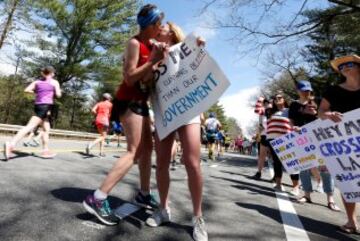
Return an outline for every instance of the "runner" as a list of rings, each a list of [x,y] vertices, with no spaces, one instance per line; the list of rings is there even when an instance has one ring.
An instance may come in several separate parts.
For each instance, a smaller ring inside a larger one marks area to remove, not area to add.
[[[35,104],[34,109],[35,115],[33,115],[25,127],[18,131],[11,141],[4,144],[4,150],[5,160],[11,159],[16,144],[30,132],[36,128],[37,126],[41,125],[43,130],[42,139],[43,149],[40,155],[43,158],[53,158],[56,154],[50,151],[48,145],[49,140],[50,124],[50,120],[52,112],[54,101],[54,96],[61,98],[61,91],[60,86],[57,80],[53,79],[55,73],[55,69],[49,65],[48,67],[44,67],[41,71],[41,78],[33,82],[25,88],[25,92],[28,93],[35,94]]]
[[[343,113],[360,108],[360,57],[356,55],[349,55],[332,60],[331,65],[334,70],[342,75],[346,80],[342,83],[338,85],[329,87],[324,94],[319,107],[319,117],[322,119],[328,119],[339,123],[342,119],[342,113]],[[359,233],[359,225],[356,216],[356,203],[347,203],[343,198],[343,202],[345,207],[348,220],[344,225],[340,226],[340,228],[343,232],[350,233]]]
[[[112,107],[111,99],[112,99],[111,95],[108,93],[104,93],[102,97],[102,101],[97,103],[92,109],[92,113],[96,115],[95,125],[96,125],[97,130],[100,135],[100,137],[96,138],[93,142],[89,143],[86,148],[86,154],[90,156],[90,151],[92,147],[99,143],[100,149],[99,156],[101,157],[105,157],[104,148],[105,141],[109,127],[109,123],[110,115]]]
[[[111,136],[108,136],[106,139],[106,144],[109,145],[112,139],[115,138],[117,139],[117,147],[121,147],[120,142],[121,135],[123,134],[123,128],[120,122],[121,121],[111,121],[111,130],[110,132]]]
[[[215,158],[214,151],[217,138],[217,134],[221,126],[220,122],[216,119],[216,116],[214,112],[212,112],[209,114],[209,118],[205,120],[206,132],[207,132],[208,152],[208,156],[210,160],[215,160]]]
[[[171,151],[174,141],[176,132],[178,133],[180,142],[183,149],[183,153],[182,157],[184,162],[188,177],[188,181],[193,207],[193,216],[192,220],[193,226],[193,237],[195,241],[207,241],[208,237],[205,226],[204,220],[202,216],[202,210],[201,206],[202,202],[202,189],[203,185],[202,176],[200,165],[200,150],[201,146],[200,133],[200,128],[201,119],[200,115],[194,118],[185,125],[182,126],[175,130],[160,142],[157,135],[155,135],[156,144],[157,164],[157,169],[156,173],[157,179],[157,183],[160,199],[160,208],[154,212],[152,216],[145,222],[152,227],[157,227],[160,225],[171,221],[171,211],[168,203],[169,195],[169,187],[170,183],[169,172],[169,168],[171,156]],[[162,42],[167,42],[171,46],[184,40],[184,35],[179,27],[172,23],[169,22],[162,27],[158,40]],[[203,44],[204,42],[198,39],[198,44]]]
[[[317,119],[317,106],[313,99],[311,95],[313,90],[310,82],[305,80],[302,80],[297,83],[297,92],[300,98],[297,100],[292,102],[289,108],[289,118],[292,124],[295,131],[299,131],[300,127]],[[327,171],[325,166],[321,166],[319,169],[324,185],[323,187],[325,192],[327,195],[328,208],[333,211],[340,211],[339,207],[335,203],[333,195],[334,189],[334,181],[331,177],[330,173]],[[310,195],[312,191],[311,170],[309,169],[300,172],[300,177],[302,185],[304,192],[304,196],[296,200],[300,203],[312,203]]]
[[[146,207],[154,207],[158,206],[150,192],[151,159],[152,147],[152,137],[150,128],[149,109],[147,102],[149,93],[143,87],[144,76],[151,72],[156,64],[164,58],[166,49],[156,46],[152,47],[149,40],[156,37],[160,29],[162,19],[164,15],[155,5],[147,4],[142,7],[137,16],[137,21],[140,27],[140,32],[135,36],[129,40],[125,51],[124,74],[124,79],[118,90],[113,103],[112,119],[120,118],[124,128],[127,144],[127,152],[121,157],[117,161],[112,168],[99,188],[92,194],[87,197],[83,202],[85,209],[90,213],[94,215],[103,223],[109,225],[114,225],[118,223],[119,219],[114,216],[107,199],[108,195],[115,186],[126,174],[133,165],[134,161],[139,159],[140,185],[140,190],[135,198],[135,202]]]

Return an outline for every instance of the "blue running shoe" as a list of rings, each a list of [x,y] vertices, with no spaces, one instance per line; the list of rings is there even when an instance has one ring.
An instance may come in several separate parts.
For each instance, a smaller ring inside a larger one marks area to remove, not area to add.
[[[138,205],[148,209],[154,209],[154,210],[158,208],[159,204],[159,203],[154,196],[155,195],[150,194],[148,195],[144,195],[139,191],[135,197],[134,200],[134,202]]]
[[[113,214],[108,201],[107,199],[103,200],[96,200],[93,194],[92,195],[88,195],[84,201],[83,200],[83,205],[87,212],[94,215],[95,216],[103,223],[107,225],[115,225],[119,223],[119,219]]]

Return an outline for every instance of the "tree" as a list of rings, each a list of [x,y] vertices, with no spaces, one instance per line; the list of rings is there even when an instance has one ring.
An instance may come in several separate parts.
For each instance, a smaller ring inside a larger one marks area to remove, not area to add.
[[[33,0],[0,0],[0,50],[6,45],[13,45],[13,42],[17,42],[16,33],[23,32],[29,33],[29,30],[34,23],[31,17],[32,14]]]
[[[315,15],[310,19],[304,16],[305,12],[310,10],[310,1],[305,0],[293,2],[286,0],[273,0],[269,1],[257,0],[207,0],[200,12],[213,14],[215,24],[209,27],[225,29],[229,31],[232,40],[239,44],[248,44],[247,53],[254,51],[260,55],[265,48],[284,43],[288,41],[303,39],[309,34],[316,32],[318,28],[326,25],[332,22],[336,18],[340,16],[351,16],[356,13],[360,13],[360,0],[332,0],[322,1],[323,5],[328,4],[333,11],[322,11],[321,14]],[[278,13],[288,11],[288,6],[292,4],[297,10],[292,17],[286,19],[283,15]]]

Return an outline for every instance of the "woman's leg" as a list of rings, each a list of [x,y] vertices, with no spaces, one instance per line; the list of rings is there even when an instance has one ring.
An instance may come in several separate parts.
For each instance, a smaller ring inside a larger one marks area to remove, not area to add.
[[[42,121],[42,119],[36,116],[32,116],[27,125],[17,132],[17,133],[12,139],[10,143],[11,148],[12,147],[15,147],[18,142],[31,131],[39,125]]]
[[[169,171],[169,167],[171,156],[172,145],[174,142],[175,136],[174,132],[161,141],[159,139],[157,135],[155,135],[156,151],[156,164],[157,162],[156,173],[157,185],[159,193],[160,201],[160,208],[164,209],[168,208],[168,196],[170,181]]]
[[[140,188],[142,192],[145,192],[142,194],[148,194],[150,193],[150,189],[151,167],[151,157],[153,146],[153,142],[151,130],[151,121],[149,117],[143,117],[142,128],[141,140],[140,144],[141,150],[138,150],[139,152],[137,156],[139,156],[139,163],[138,163],[140,178]]]
[[[188,176],[188,185],[190,190],[193,206],[193,210],[194,216],[198,217],[202,217],[202,211],[201,207],[202,201],[202,194],[203,182],[200,164],[200,124],[191,124],[180,127],[178,130],[180,141],[183,148],[183,154],[184,162]]]
[[[133,164],[135,157],[136,152],[139,146],[141,138],[143,117],[139,115],[135,114],[132,111],[128,110],[121,119],[125,132],[127,143],[127,153],[118,159],[106,177],[101,186],[100,190],[104,193],[108,195],[113,188],[126,174]]]
[[[50,124],[50,123],[48,119],[46,117],[42,123],[43,132],[42,136],[43,148],[44,151],[48,151],[49,149],[49,145],[48,147],[49,141]]]

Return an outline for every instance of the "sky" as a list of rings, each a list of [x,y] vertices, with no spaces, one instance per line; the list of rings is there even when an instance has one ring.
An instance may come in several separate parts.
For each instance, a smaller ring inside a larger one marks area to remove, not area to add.
[[[239,57],[239,50],[245,50],[247,46],[238,46],[228,40],[228,36],[223,30],[201,27],[207,25],[214,20],[208,15],[200,15],[200,10],[203,5],[204,0],[150,0],[152,1],[144,0],[144,4],[149,3],[156,4],[165,14],[165,21],[172,21],[181,27],[186,34],[193,32],[198,35],[206,38],[206,49],[217,62],[229,80],[231,84],[219,101],[224,108],[226,116],[235,118],[247,136],[247,130],[258,119],[252,108],[254,97],[258,95],[260,87],[265,79],[260,70],[265,66],[257,64],[258,60],[250,56],[245,56]],[[12,55],[13,50],[10,46],[0,52],[0,72],[9,74],[14,70],[8,63],[7,58]],[[298,8],[301,1],[293,0],[288,0],[289,5],[281,15],[285,18],[291,16]],[[257,14],[256,10],[247,12],[248,16],[254,15],[255,18]],[[318,4],[325,1],[313,0],[309,4]],[[26,38],[27,34],[18,33],[18,38]]]

